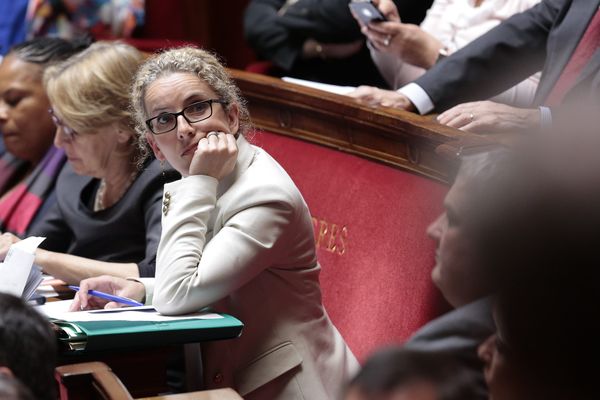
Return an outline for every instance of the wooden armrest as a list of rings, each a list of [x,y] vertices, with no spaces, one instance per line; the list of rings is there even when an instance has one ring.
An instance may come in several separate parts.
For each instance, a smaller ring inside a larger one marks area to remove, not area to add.
[[[56,368],[55,372],[56,378],[60,385],[60,400],[79,399],[133,400],[127,389],[120,380],[107,365],[101,362],[87,362],[83,363],[64,365]],[[224,389],[211,390],[152,397],[146,397],[140,400],[241,400],[243,399],[233,390],[229,388]]]
[[[170,395],[161,396],[153,397],[148,397],[138,400],[242,400],[242,397],[233,390],[229,388],[201,391]]]
[[[60,400],[87,398],[97,398],[115,400],[131,400],[133,399],[126,388],[123,384],[107,365],[101,362],[88,362],[76,364],[64,365],[56,368],[55,372],[56,378],[60,386]]]

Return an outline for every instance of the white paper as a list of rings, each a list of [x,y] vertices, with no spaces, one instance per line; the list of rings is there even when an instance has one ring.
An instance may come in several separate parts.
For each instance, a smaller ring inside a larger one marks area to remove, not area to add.
[[[356,89],[356,87],[348,86],[341,86],[311,81],[289,77],[282,77],[281,79],[286,82],[297,84],[328,92],[342,95],[346,95]]]
[[[42,237],[30,237],[11,245],[3,263],[0,263],[0,292],[9,293],[27,299],[31,296],[41,281],[41,270],[38,268],[32,268],[35,257],[34,254],[39,244],[46,238]]]
[[[67,321],[143,321],[166,322],[188,319],[220,319],[224,317],[215,313],[203,311],[194,313],[176,316],[165,316],[160,314],[151,306],[127,307],[113,309],[91,310],[89,311],[67,312],[73,300],[65,300],[63,301],[49,302],[44,305],[36,307],[38,311],[51,318],[59,319]]]

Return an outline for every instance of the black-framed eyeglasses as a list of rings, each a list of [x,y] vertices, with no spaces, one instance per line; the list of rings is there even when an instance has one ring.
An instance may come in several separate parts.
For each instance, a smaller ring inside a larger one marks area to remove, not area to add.
[[[65,124],[54,112],[53,108],[49,108],[48,111],[50,115],[53,122],[57,128],[61,128],[64,135],[69,141],[73,140],[78,134],[77,132]]]
[[[164,112],[155,117],[146,120],[146,125],[153,134],[158,135],[173,131],[177,126],[177,122],[178,116],[182,115],[189,124],[197,122],[210,118],[212,115],[212,104],[215,103],[226,105],[226,101],[218,99],[209,99],[190,104],[179,112],[175,113]]]

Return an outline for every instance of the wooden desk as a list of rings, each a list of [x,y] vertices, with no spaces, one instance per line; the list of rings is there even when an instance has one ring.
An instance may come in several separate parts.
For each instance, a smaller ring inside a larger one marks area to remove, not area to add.
[[[175,390],[194,389],[194,386],[183,387],[186,368],[183,347],[189,342],[193,348],[195,343],[204,341],[234,339],[241,333],[242,325],[240,321],[231,316],[223,315],[218,319],[180,319],[158,322],[154,321],[120,320],[89,321],[71,322],[56,320],[55,326],[59,335],[60,353],[59,365],[81,364],[85,362],[100,361],[109,366],[120,378],[132,394],[137,397],[154,395]],[[168,387],[167,382],[167,369],[175,370],[181,374],[181,386]],[[63,315],[62,304],[52,304],[47,314],[56,318],[77,319]],[[199,372],[189,382],[201,380]],[[120,312],[110,317],[125,316]],[[94,317],[101,316],[95,313]]]
[[[121,380],[107,364],[100,362],[88,362],[57,367],[55,372],[56,378],[60,385],[60,399],[65,400],[92,399],[100,398],[114,400],[134,400],[132,393],[128,391]],[[229,388],[215,390],[199,391],[177,394],[141,398],[140,400],[225,400],[238,400],[242,399],[235,391]]]
[[[151,396],[172,390],[167,383],[167,369],[172,363],[171,361],[181,357],[182,361],[182,346],[172,346],[170,347],[160,347],[149,349],[108,352],[63,356],[59,357],[58,365],[67,365],[93,361],[99,361],[105,363],[121,380],[133,397]]]

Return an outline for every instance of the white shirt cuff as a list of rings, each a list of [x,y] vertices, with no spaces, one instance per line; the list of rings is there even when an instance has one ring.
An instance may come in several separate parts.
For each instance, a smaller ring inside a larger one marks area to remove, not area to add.
[[[409,83],[396,91],[406,96],[414,105],[417,109],[421,116],[430,112],[434,109],[434,105],[431,99],[425,91],[418,85],[414,83]]]
[[[552,117],[551,110],[549,107],[541,106],[539,107],[540,113],[540,125],[542,129],[550,128],[552,124]]]

